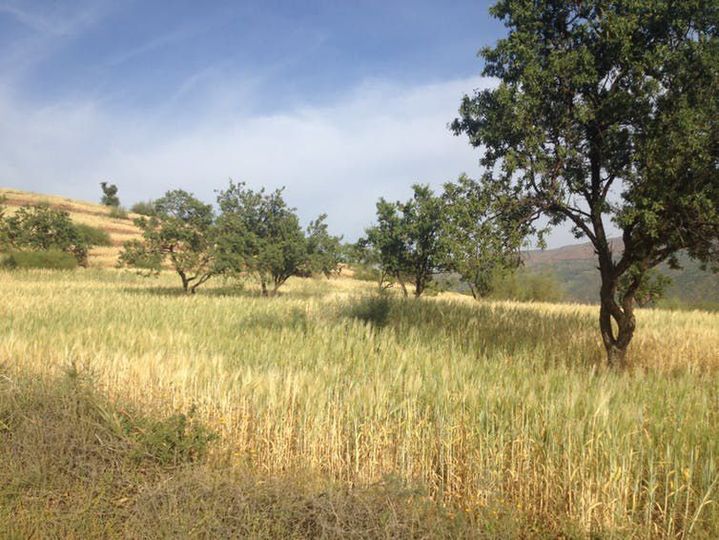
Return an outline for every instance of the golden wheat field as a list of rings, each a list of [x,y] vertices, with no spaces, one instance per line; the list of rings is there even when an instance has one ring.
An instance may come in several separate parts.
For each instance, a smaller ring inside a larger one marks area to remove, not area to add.
[[[319,280],[292,278],[278,298],[261,298],[251,283],[242,287],[216,280],[192,297],[180,294],[173,274],[149,280],[125,272],[95,269],[66,273],[39,271],[0,274],[0,362],[5,391],[29,377],[48,382],[69,369],[86,377],[121,412],[102,412],[103,423],[124,418],[120,404],[159,418],[187,411],[216,435],[201,466],[217,471],[250,471],[254,478],[305,477],[340,490],[390,484],[418,490],[423,501],[464,521],[451,534],[445,521],[433,528],[395,528],[363,529],[354,521],[349,529],[355,536],[464,537],[564,537],[711,538],[719,535],[719,314],[640,310],[638,335],[631,348],[632,368],[624,373],[603,370],[594,306],[476,302],[454,294],[416,300],[374,298],[373,284],[347,279]],[[87,495],[77,520],[53,530],[64,536],[142,536],[153,528],[114,529],[112,515],[121,507],[125,526],[139,515],[172,516],[173,525],[157,535],[210,536],[236,530],[203,528],[220,510],[205,503],[187,530],[177,516],[188,515],[178,494],[193,491],[185,485],[151,511],[137,502],[148,490],[130,488],[111,512]],[[34,483],[43,473],[39,464],[25,484],[3,494],[6,516],[17,516],[16,535],[36,531],[38,515],[47,523],[58,493]],[[341,529],[292,529],[295,535],[344,536]],[[0,401],[0,434],[12,424]],[[291,489],[279,487],[270,500],[282,501]],[[213,500],[217,483],[196,500]],[[250,536],[278,536],[259,527]],[[394,508],[391,495],[380,508]],[[331,505],[333,520],[343,514]]]

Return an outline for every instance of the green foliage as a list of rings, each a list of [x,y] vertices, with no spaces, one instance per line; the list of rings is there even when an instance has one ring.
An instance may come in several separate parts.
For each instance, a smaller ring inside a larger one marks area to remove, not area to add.
[[[150,200],[151,201],[141,201],[134,204],[131,208],[131,212],[142,215],[147,216],[151,216],[155,215],[155,206],[154,202]]]
[[[245,272],[255,275],[259,279],[263,295],[273,295],[290,276],[297,274],[308,261],[308,246],[294,208],[288,207],[282,196],[282,188],[267,194],[264,189],[253,191],[243,183],[230,182],[229,187],[217,196],[222,213],[218,221],[218,268],[221,272],[239,274]],[[321,218],[317,223],[323,226]]]
[[[151,460],[163,465],[178,465],[184,463],[200,461],[205,457],[210,443],[218,438],[217,434],[207,428],[195,418],[195,412],[192,408],[188,414],[176,414],[161,420],[134,420],[131,424],[126,422],[127,433],[135,439],[136,445],[132,453],[132,457],[137,460]]]
[[[306,234],[307,244],[307,253],[306,274],[323,274],[328,278],[337,271],[343,259],[343,254],[341,241],[341,237],[333,236],[329,234],[328,227],[325,221],[327,214],[321,214],[318,219],[311,222],[307,228]]]
[[[120,206],[120,201],[118,195],[118,189],[116,185],[105,182],[100,183],[102,194],[101,203],[106,206],[117,208]]]
[[[13,215],[0,220],[1,237],[9,249],[20,251],[40,251],[59,250],[72,255],[80,265],[86,265],[89,246],[87,240],[70,218],[69,213],[63,210],[51,208],[48,204],[37,204],[20,207]]]
[[[111,206],[108,214],[110,218],[117,219],[122,219],[120,220],[128,219],[128,212],[124,207],[120,206]]]
[[[192,293],[215,274],[214,259],[214,214],[211,206],[203,203],[190,194],[182,190],[169,191],[155,202],[155,216],[136,218],[135,223],[143,232],[143,241],[134,240],[125,243],[118,262],[119,266],[124,266],[138,269],[140,273],[145,275],[156,274],[161,270],[163,262],[167,261],[180,276],[183,288],[187,292]]]
[[[715,2],[666,0],[606,2],[539,3],[528,0],[499,0],[492,9],[492,15],[502,20],[510,33],[493,47],[483,49],[484,76],[499,78],[499,85],[463,99],[459,117],[452,126],[455,133],[466,133],[472,145],[483,148],[482,166],[488,171],[482,180],[486,189],[500,195],[501,206],[509,211],[525,207],[530,224],[539,214],[549,217],[549,227],[568,221],[577,236],[587,236],[596,250],[602,283],[600,291],[600,327],[609,362],[622,363],[636,325],[633,309],[642,274],[682,250],[708,264],[719,261],[719,125],[719,38],[716,33],[719,17]],[[614,257],[606,234],[609,221],[621,228],[625,248],[620,257]],[[619,282],[628,271],[634,277],[621,289]],[[541,238],[546,229],[533,227]]]
[[[380,287],[385,280],[392,278],[399,282],[406,296],[407,294],[405,282],[408,278],[415,284],[415,297],[421,296],[437,271],[442,267],[444,254],[441,238],[441,226],[443,214],[443,203],[441,198],[436,196],[427,185],[413,185],[413,197],[405,203],[399,202],[391,203],[381,198],[377,204],[377,224],[366,230],[366,239],[361,241],[361,245],[370,247],[378,256],[378,262],[382,272]]]
[[[72,270],[78,267],[78,260],[71,254],[55,249],[50,250],[30,251],[12,251],[4,255],[0,263],[3,268],[12,270],[19,269],[39,269]]]
[[[636,280],[639,284],[634,294],[636,303],[641,307],[654,305],[665,296],[667,290],[672,282],[671,278],[655,269],[644,271],[630,269],[627,273],[622,276],[619,282],[619,294],[623,295],[628,288],[632,286],[632,283]]]
[[[78,223],[74,225],[83,240],[88,246],[100,246],[105,247],[112,246],[112,241],[108,232],[99,228],[86,224]]]
[[[457,272],[468,285],[475,299],[488,296],[492,291],[493,284],[503,275],[510,273],[521,264],[519,249],[527,232],[522,222],[505,212],[494,213],[493,197],[480,183],[462,174],[456,183],[447,183],[444,187],[443,243],[447,253],[447,269]]]

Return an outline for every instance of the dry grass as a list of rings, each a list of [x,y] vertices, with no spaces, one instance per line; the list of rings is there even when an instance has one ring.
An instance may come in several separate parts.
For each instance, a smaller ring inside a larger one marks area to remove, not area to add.
[[[635,368],[622,374],[602,370],[595,307],[501,302],[476,304],[450,294],[422,301],[391,299],[383,328],[350,317],[372,286],[352,280],[291,280],[280,298],[262,299],[251,286],[239,291],[217,280],[193,298],[180,294],[172,274],[150,281],[125,273],[97,270],[63,274],[43,272],[1,274],[0,361],[17,374],[51,377],[59,367],[74,364],[94,376],[103,394],[160,418],[195,407],[201,420],[220,434],[206,466],[251,471],[262,479],[303,472],[318,481],[347,486],[373,486],[390,476],[422,489],[440,507],[461,508],[471,523],[505,524],[508,515],[523,525],[510,535],[568,534],[647,538],[719,536],[717,497],[719,441],[719,314],[640,310],[638,335],[631,352]],[[154,505],[175,505],[161,497]]]
[[[74,222],[86,224],[106,231],[110,236],[113,245],[109,247],[96,247],[89,251],[89,266],[97,268],[113,268],[116,264],[121,246],[125,241],[140,238],[140,233],[133,223],[133,219],[139,216],[132,213],[128,214],[128,219],[118,219],[109,217],[110,209],[100,204],[82,201],[56,196],[39,194],[18,190],[0,188],[0,199],[5,196],[5,204],[10,215],[19,207],[29,204],[47,203],[53,207],[67,211]]]

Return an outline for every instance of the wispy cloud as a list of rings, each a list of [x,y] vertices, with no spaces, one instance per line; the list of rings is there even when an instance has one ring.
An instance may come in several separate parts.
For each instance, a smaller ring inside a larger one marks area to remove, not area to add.
[[[84,0],[73,3],[69,6],[59,2],[40,1],[31,3],[11,0],[0,0],[0,15],[9,15],[25,28],[26,32],[12,43],[6,44],[0,59],[0,82],[7,86],[15,83],[39,64],[60,49],[63,42],[73,39],[95,25],[112,11],[114,5],[108,0]]]
[[[461,93],[492,82],[477,78],[408,87],[378,81],[367,82],[334,103],[321,107],[303,107],[269,115],[238,115],[216,109],[179,129],[156,119],[110,113],[95,103],[67,103],[37,109],[0,93],[0,115],[7,120],[0,125],[0,184],[91,199],[97,198],[97,182],[107,178],[119,184],[125,202],[154,197],[173,187],[183,187],[208,200],[214,200],[214,189],[224,187],[229,177],[271,187],[286,185],[288,200],[299,208],[305,220],[327,210],[333,229],[355,238],[372,219],[377,197],[405,197],[412,182],[431,182],[438,185],[465,171],[476,172],[478,155],[463,140],[453,137],[445,126],[454,116]]]
[[[58,2],[37,2],[31,3],[19,1],[5,0],[0,3],[0,13],[6,13],[12,16],[19,22],[35,32],[41,34],[60,36],[71,35],[96,22],[109,6],[108,2],[100,1],[91,1],[75,2],[71,6]]]

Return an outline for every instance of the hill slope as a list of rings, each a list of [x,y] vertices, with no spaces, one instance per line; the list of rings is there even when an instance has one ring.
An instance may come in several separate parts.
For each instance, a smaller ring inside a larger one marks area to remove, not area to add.
[[[534,272],[545,272],[554,274],[560,282],[569,300],[592,303],[597,303],[600,281],[595,253],[590,242],[553,249],[527,251],[524,256],[527,269]],[[719,304],[719,274],[702,270],[697,262],[690,260],[686,255],[680,255],[681,270],[672,270],[666,264],[660,265],[659,270],[673,280],[666,294],[667,302],[677,302],[689,304],[699,307],[709,307],[713,304]],[[623,246],[620,238],[611,239],[612,247],[616,253],[621,253]]]
[[[68,212],[74,222],[87,224],[105,231],[109,234],[113,245],[109,247],[97,247],[90,250],[89,263],[91,267],[113,267],[116,263],[121,246],[125,241],[140,237],[139,231],[133,223],[133,219],[138,216],[134,214],[129,214],[127,219],[111,218],[109,208],[100,204],[75,200],[58,196],[40,194],[12,189],[0,188],[0,198],[5,197],[5,205],[11,215],[19,206],[44,202],[55,208],[63,209]]]

